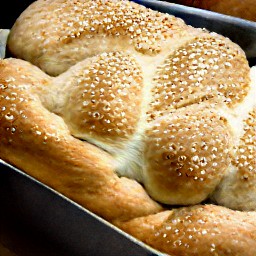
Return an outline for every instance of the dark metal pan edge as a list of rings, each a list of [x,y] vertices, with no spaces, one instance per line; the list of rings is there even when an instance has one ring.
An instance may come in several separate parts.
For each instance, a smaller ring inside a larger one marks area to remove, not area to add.
[[[117,256],[121,255],[128,256],[132,255],[143,256],[147,256],[166,255],[154,249],[126,233],[102,218],[93,213],[51,188],[15,167],[9,164],[4,161],[0,160],[0,191],[7,198],[8,202],[1,201],[3,207],[9,204],[13,211],[17,212],[23,221],[29,223],[39,231],[50,237],[58,245],[66,247],[68,251],[72,252],[72,255],[86,255]]]

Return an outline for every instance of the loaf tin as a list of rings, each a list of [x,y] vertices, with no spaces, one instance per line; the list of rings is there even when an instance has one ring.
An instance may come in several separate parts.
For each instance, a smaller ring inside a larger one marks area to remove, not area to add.
[[[166,255],[155,250],[122,231],[64,196],[13,166],[1,160],[0,161],[0,206],[11,212],[21,221],[29,225],[42,234],[47,237],[69,255],[76,256],[121,256],[141,256]],[[179,5],[161,1],[145,0],[137,0],[136,2],[150,8],[163,12],[172,14],[185,20],[186,23],[196,27],[202,27],[229,37],[244,49],[251,65],[254,65],[256,56],[256,23],[233,17],[204,10]],[[20,1],[9,1],[13,3],[7,6],[16,6],[15,10],[9,7],[4,11],[4,15],[0,21],[0,28],[6,29],[10,29],[15,20],[19,15],[32,1]]]
[[[68,255],[77,256],[145,256],[165,255],[153,249],[122,231],[106,221],[67,198],[59,193],[16,168],[3,161],[0,161],[0,201],[1,207],[7,209],[6,212],[15,213],[17,218],[45,236],[56,244],[60,249],[60,256],[63,251]]]

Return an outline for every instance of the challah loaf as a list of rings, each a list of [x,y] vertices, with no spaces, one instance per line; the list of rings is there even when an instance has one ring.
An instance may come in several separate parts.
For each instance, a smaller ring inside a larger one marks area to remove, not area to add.
[[[180,255],[254,255],[256,251],[255,213],[238,212],[233,210],[256,210],[256,163],[255,117],[256,69],[250,68],[243,50],[229,39],[215,33],[189,26],[176,17],[151,10],[129,1],[49,0],[38,0],[29,6],[18,18],[11,30],[7,45],[11,56],[0,61],[0,157],[16,166],[131,234],[163,252]],[[219,205],[200,205],[168,211],[175,205],[184,206],[200,204],[207,200]],[[230,241],[223,241],[230,233],[234,234]],[[234,237],[241,230],[239,237]]]

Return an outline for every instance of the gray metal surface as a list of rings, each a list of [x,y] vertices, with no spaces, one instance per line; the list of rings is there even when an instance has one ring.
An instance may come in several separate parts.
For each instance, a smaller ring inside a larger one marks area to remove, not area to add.
[[[251,60],[252,59],[256,58],[256,22],[244,20],[244,19],[234,17],[205,10],[200,9],[167,2],[163,1],[151,0],[133,0],[133,1],[155,10],[162,12],[171,14],[178,17],[182,18],[186,23],[195,27],[205,28],[209,30],[223,35],[230,38],[230,39],[238,44],[245,51],[247,58]]]
[[[55,191],[41,183],[14,167],[0,160],[0,201],[1,207],[7,208],[9,212],[15,212],[16,216],[22,221],[31,225],[39,232],[45,235],[60,247],[61,251],[65,251],[67,255],[78,256],[141,256],[165,255],[152,249],[146,245],[123,232],[119,229]]]

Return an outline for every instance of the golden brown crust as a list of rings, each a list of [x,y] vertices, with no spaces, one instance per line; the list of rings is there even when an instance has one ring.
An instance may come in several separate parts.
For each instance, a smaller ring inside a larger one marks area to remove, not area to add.
[[[22,66],[24,62],[20,60],[16,60],[20,63],[20,70],[15,69],[17,68],[7,59],[0,62],[0,124],[0,152],[1,158],[20,168],[29,174],[92,211],[108,220],[119,218],[124,219],[130,219],[136,216],[142,216],[153,212],[157,212],[162,208],[151,199],[137,182],[124,178],[118,178],[114,171],[115,161],[109,154],[98,148],[88,143],[80,141],[71,136],[67,127],[61,118],[56,115],[51,113],[42,106],[36,93],[32,93],[33,80],[35,77],[31,76],[31,67],[27,70]]]
[[[21,15],[11,30],[8,46],[14,56],[25,59],[6,59],[0,61],[0,157],[131,234],[161,251],[178,255],[254,255],[256,246],[255,231],[255,213],[242,213],[213,205],[186,207],[168,212],[149,196],[163,203],[176,204],[197,204],[210,197],[220,204],[243,210],[256,208],[255,168],[250,170],[254,164],[255,144],[253,139],[255,126],[255,83],[251,82],[248,62],[242,49],[228,39],[216,34],[190,27],[175,17],[150,10],[129,1],[101,0],[92,1],[86,0],[38,0]],[[241,175],[248,178],[247,186],[241,180]]]
[[[249,113],[248,117],[244,120],[243,121],[243,127],[244,133],[240,140],[239,144],[236,148],[236,155],[233,160],[233,164],[239,169],[238,174],[243,181],[247,181],[252,178],[255,178],[256,173],[255,173],[254,169],[256,165],[256,127],[256,105]]]
[[[224,175],[225,175],[231,162],[232,131],[228,124],[226,119],[216,110],[217,106],[210,107],[208,104],[196,105],[195,104],[188,107],[182,108],[153,122],[151,127],[146,131],[145,152],[145,179],[144,183],[153,198],[167,204],[189,205],[201,202],[207,198],[215,189]]]
[[[104,1],[100,0],[92,1],[78,0],[66,1],[61,0],[55,1],[48,0],[38,2],[33,4],[18,18],[11,31],[8,44],[9,50],[16,56],[20,58],[25,59],[35,64],[50,74],[55,75],[63,72],[80,60],[93,56],[103,52],[123,50],[127,49],[149,55],[158,53],[169,43],[167,39],[171,39],[177,35],[187,33],[188,28],[182,20],[169,15],[160,14],[135,3],[127,1]],[[37,48],[31,54],[31,49],[35,47],[36,44]],[[43,21],[38,24],[37,20]],[[61,58],[61,65],[58,63]]]
[[[212,205],[196,205],[198,206],[180,208],[169,211],[165,211],[157,214],[139,218],[127,222],[117,223],[120,228],[155,248],[171,255],[211,256],[215,255],[236,256],[254,256],[256,253],[255,241],[256,241],[256,212],[240,212],[231,210],[220,206]]]
[[[250,89],[249,67],[243,53],[240,48],[235,45],[228,39],[215,34],[210,35],[205,33],[194,38],[177,49],[174,53],[167,57],[162,65],[158,67],[156,74],[153,79],[154,83],[152,90],[152,94],[153,98],[151,103],[152,107],[149,112],[149,115],[156,114],[161,115],[167,113],[173,109],[203,101],[211,97],[222,97],[224,101],[230,108],[242,102]],[[237,65],[241,68],[236,69]]]
[[[118,147],[130,138],[135,132],[141,113],[141,102],[143,86],[143,80],[141,70],[133,57],[123,53],[117,52],[104,53],[92,59],[90,65],[83,65],[80,61],[79,70],[72,71],[64,76],[71,76],[70,81],[62,81],[63,85],[68,83],[70,90],[69,94],[60,113],[68,125],[70,130],[73,135],[82,139],[86,139],[90,137],[96,138],[104,143],[113,144]]]

